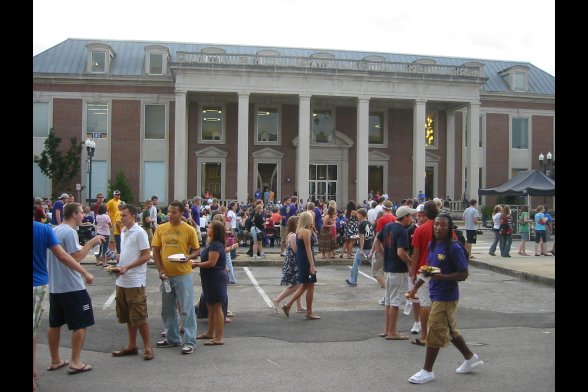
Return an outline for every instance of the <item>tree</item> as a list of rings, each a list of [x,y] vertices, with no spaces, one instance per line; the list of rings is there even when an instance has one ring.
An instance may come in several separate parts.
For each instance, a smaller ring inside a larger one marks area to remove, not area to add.
[[[56,198],[60,193],[64,192],[67,185],[80,171],[80,166],[81,146],[75,137],[71,137],[69,150],[63,152],[59,149],[62,138],[55,137],[54,128],[50,128],[48,136],[44,143],[44,150],[38,155],[33,155],[33,162],[37,164],[41,170],[41,172],[52,180],[52,198]]]
[[[123,200],[127,203],[133,203],[133,195],[129,184],[127,179],[122,170],[120,170],[114,180],[109,181],[108,193],[106,194],[111,198],[115,189],[121,191],[121,200]]]

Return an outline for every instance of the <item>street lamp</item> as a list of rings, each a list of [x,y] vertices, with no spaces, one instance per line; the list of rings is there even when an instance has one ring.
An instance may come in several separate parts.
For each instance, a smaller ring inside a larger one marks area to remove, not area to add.
[[[552,174],[553,166],[553,157],[551,153],[549,151],[545,157],[541,152],[538,158],[541,166],[545,175],[550,178],[553,178],[553,172]],[[544,195],[544,206],[546,203],[546,198]]]
[[[87,171],[89,175],[88,191],[89,193],[88,204],[91,208],[92,192],[91,186],[92,182],[92,161],[95,150],[96,144],[92,139],[88,138],[85,142],[88,157],[87,160]]]

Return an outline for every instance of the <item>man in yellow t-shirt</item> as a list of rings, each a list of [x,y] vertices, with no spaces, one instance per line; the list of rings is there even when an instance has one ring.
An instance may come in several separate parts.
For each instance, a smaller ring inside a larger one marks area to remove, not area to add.
[[[182,354],[192,354],[196,345],[197,328],[194,307],[194,289],[192,275],[192,264],[190,260],[199,256],[200,252],[200,246],[196,230],[181,219],[184,204],[178,201],[173,201],[168,208],[169,221],[158,226],[152,238],[153,255],[161,282],[160,289],[162,296],[162,308],[161,313],[163,322],[166,329],[166,339],[157,343],[156,346],[162,348],[182,345]],[[169,257],[175,254],[185,255],[185,260],[179,261],[170,261]],[[178,310],[183,323],[184,335],[180,334]],[[169,285],[166,291],[167,282]]]
[[[122,228],[121,213],[122,209],[127,205],[124,201],[120,201],[119,206],[118,204],[118,209],[115,214],[115,218],[112,222],[115,241],[116,247],[116,251],[120,256],[121,250],[121,232]]]
[[[114,236],[115,234],[114,229],[115,225],[116,213],[120,211],[118,207],[121,200],[121,193],[118,189],[113,192],[113,198],[109,200],[106,204],[106,209],[110,219],[112,223],[112,226],[110,230],[110,235],[109,250],[115,251],[116,249]]]

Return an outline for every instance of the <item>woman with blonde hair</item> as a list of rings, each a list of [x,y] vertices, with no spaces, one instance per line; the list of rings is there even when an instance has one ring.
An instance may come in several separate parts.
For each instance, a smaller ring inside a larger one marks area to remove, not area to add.
[[[300,214],[296,234],[296,262],[298,269],[298,282],[302,284],[296,291],[288,303],[282,307],[283,312],[288,316],[292,305],[306,290],[306,299],[307,311],[305,315],[307,319],[312,320],[321,319],[318,315],[312,312],[314,288],[316,281],[316,272],[314,256],[312,248],[317,239],[312,235],[314,220],[313,214],[306,210]]]
[[[276,313],[280,312],[279,304],[281,300],[289,296],[295,292],[300,285],[297,279],[297,267],[295,253],[296,255],[296,233],[299,217],[297,216],[293,216],[288,219],[287,226],[288,235],[286,241],[286,247],[283,267],[282,272],[282,277],[280,285],[287,285],[278,296],[271,300]],[[297,309],[296,311],[300,313],[307,310],[302,306],[300,296],[296,301],[297,305]]]

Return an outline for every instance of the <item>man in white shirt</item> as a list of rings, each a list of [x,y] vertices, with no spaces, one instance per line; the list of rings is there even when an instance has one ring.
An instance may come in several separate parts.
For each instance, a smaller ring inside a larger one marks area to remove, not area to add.
[[[154,357],[147,318],[147,308],[145,291],[146,281],[147,263],[150,259],[150,246],[147,233],[136,222],[135,218],[138,210],[135,206],[127,204],[120,211],[123,228],[121,234],[121,251],[118,262],[120,269],[116,283],[116,312],[119,323],[126,323],[128,331],[128,342],[127,346],[111,353],[116,357],[138,354],[136,339],[138,330],[143,340],[144,344],[143,358],[148,361]]]
[[[151,197],[152,205],[149,210],[149,215],[151,219],[152,224],[152,228],[153,234],[158,225],[157,220],[157,209],[158,197],[159,196],[155,195]]]
[[[471,253],[472,244],[476,244],[477,234],[477,227],[479,223],[479,213],[476,207],[477,203],[477,200],[471,198],[470,202],[470,206],[464,212],[464,219],[466,234],[466,242],[465,247],[471,260],[473,257]]]

